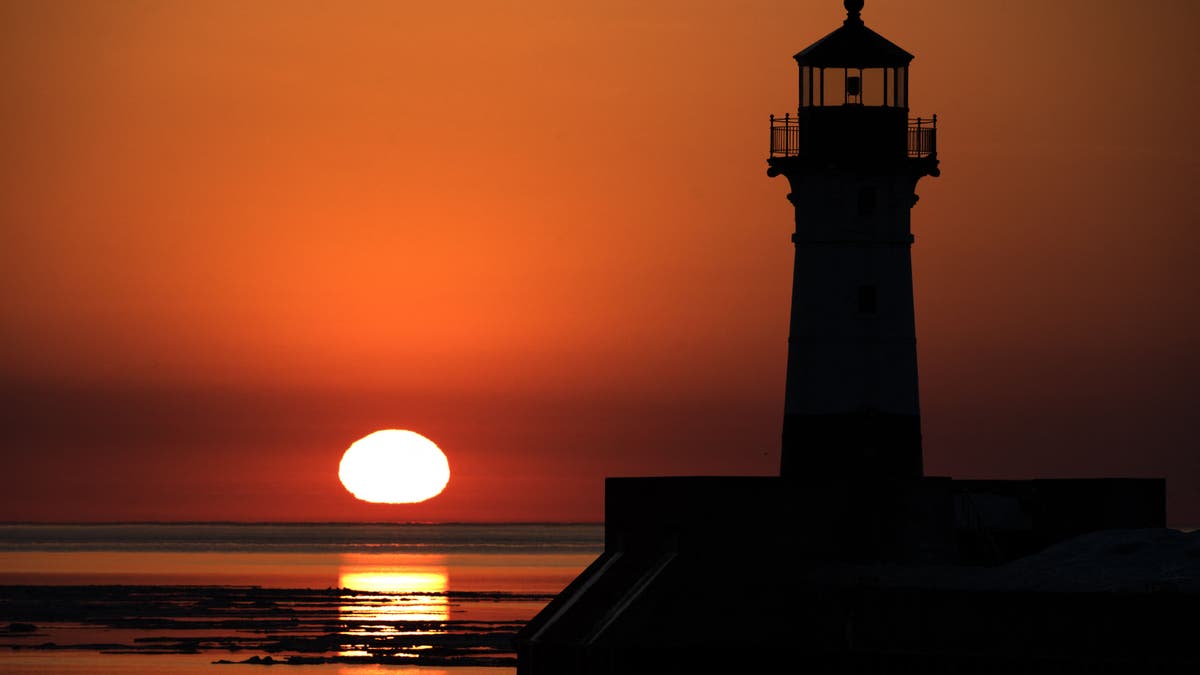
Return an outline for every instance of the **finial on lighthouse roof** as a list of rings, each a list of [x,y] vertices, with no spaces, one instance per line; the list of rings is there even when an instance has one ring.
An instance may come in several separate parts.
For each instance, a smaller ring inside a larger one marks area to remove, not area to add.
[[[843,4],[847,12],[847,18],[845,23],[857,23],[861,24],[862,20],[860,14],[864,4],[864,0],[844,0]]]

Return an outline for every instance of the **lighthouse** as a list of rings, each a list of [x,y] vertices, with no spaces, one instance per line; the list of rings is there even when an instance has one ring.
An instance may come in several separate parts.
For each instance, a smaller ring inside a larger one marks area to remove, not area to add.
[[[939,175],[936,147],[936,114],[927,119],[910,115],[908,91],[912,55],[867,27],[861,18],[862,0],[844,0],[847,16],[840,27],[793,56],[800,71],[797,113],[770,117],[769,175],[787,178],[795,217],[795,255],[787,361],[780,475],[806,481],[853,476],[919,477],[923,474],[911,256],[913,240],[910,213],[917,200],[915,188],[921,177]]]
[[[603,553],[514,636],[519,675],[657,675],[664,672],[717,673],[804,670],[880,675],[899,672],[1006,673],[1088,671],[1117,663],[1115,672],[1144,673],[1143,659],[1188,641],[1161,639],[1175,628],[1145,631],[1146,617],[1174,615],[1135,593],[1120,602],[1103,584],[1085,593],[1045,593],[1031,568],[999,569],[992,587],[979,570],[1008,563],[1089,532],[1164,527],[1166,486],[1161,479],[964,480],[924,475],[913,296],[911,212],[920,178],[938,175],[936,116],[912,116],[908,93],[912,55],[870,29],[861,20],[862,0],[843,0],[848,15],[840,27],[794,56],[799,68],[798,110],[770,120],[769,176],[785,176],[794,210],[794,269],[786,375],[781,475],[606,477]],[[1097,657],[1097,645],[1115,645],[1116,657]],[[1141,545],[1111,550],[1124,556]],[[1087,543],[1088,560],[1100,550]]]

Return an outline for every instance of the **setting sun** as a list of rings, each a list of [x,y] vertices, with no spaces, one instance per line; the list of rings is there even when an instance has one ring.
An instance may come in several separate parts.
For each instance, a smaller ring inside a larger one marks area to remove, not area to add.
[[[390,429],[375,432],[353,443],[344,454],[339,467],[339,478],[347,490],[360,500],[377,503],[412,503],[424,501],[441,493],[449,481],[450,471],[446,456],[432,441],[412,431]]]

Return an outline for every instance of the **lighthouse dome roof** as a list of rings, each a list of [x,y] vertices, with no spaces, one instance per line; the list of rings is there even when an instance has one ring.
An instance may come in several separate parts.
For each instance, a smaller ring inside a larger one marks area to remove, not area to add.
[[[799,65],[819,68],[834,67],[873,68],[906,66],[914,59],[912,55],[866,26],[856,12],[852,11],[843,25],[793,56]]]

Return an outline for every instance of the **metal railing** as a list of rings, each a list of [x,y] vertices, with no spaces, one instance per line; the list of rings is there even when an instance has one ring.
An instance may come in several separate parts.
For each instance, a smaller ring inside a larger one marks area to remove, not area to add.
[[[790,157],[799,155],[799,119],[790,117],[790,112],[781,119],[777,119],[772,113],[770,117],[771,121],[770,157]]]
[[[800,155],[800,128],[799,119],[791,117],[789,112],[782,118],[770,117],[770,157],[794,157]],[[908,157],[915,158],[936,157],[936,130],[937,118],[936,114],[929,118],[916,117],[908,119],[906,148]]]
[[[907,141],[907,152],[909,157],[915,158],[936,157],[936,131],[937,115],[935,114],[930,118],[910,118],[908,122]]]

